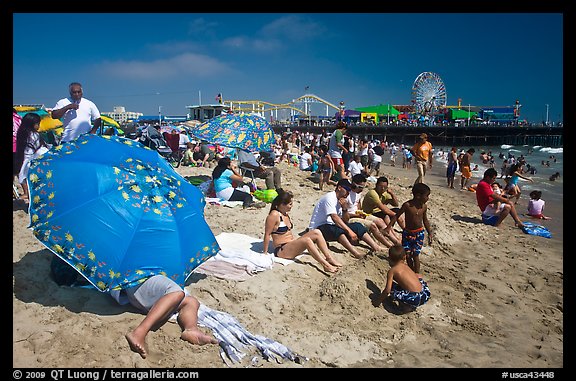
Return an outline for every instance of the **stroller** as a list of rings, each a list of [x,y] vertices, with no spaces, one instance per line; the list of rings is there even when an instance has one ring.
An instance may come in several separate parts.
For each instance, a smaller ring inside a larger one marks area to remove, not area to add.
[[[172,165],[174,166],[171,159],[173,151],[172,150],[162,135],[154,126],[148,126],[144,127],[138,137],[138,141],[149,148],[155,150],[163,157]]]

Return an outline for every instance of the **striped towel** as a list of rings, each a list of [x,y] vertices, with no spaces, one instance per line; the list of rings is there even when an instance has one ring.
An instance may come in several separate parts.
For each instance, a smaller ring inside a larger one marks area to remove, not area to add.
[[[260,352],[265,360],[274,360],[278,363],[282,363],[281,359],[287,359],[301,364],[309,358],[296,354],[282,344],[271,339],[259,335],[255,335],[246,330],[233,316],[223,312],[211,309],[201,303],[198,312],[198,325],[211,329],[215,338],[219,341],[220,349],[220,355],[225,363],[229,365],[227,360],[231,360],[233,364],[238,363],[245,357],[248,346],[255,346]]]

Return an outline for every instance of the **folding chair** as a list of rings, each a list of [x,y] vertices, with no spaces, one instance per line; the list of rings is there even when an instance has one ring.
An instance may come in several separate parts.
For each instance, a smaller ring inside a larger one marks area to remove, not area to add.
[[[255,171],[255,169],[246,167],[240,164],[239,166],[240,172],[243,177],[251,177],[252,181],[251,182],[253,185],[252,189],[257,189],[255,177],[254,173]],[[249,176],[247,175],[248,173],[249,175]]]

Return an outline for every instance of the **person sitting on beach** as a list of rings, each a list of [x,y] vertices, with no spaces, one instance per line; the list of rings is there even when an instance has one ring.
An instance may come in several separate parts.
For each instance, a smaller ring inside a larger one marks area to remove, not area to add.
[[[406,306],[411,310],[423,305],[429,300],[431,295],[429,287],[419,274],[415,273],[406,263],[406,253],[403,247],[399,245],[390,247],[388,259],[391,266],[387,273],[386,286],[379,296],[374,299],[373,304],[376,308],[388,298],[394,301],[400,302],[402,306]]]
[[[351,178],[358,174],[362,174],[366,175],[367,173],[364,169],[364,168],[361,162],[361,158],[360,155],[356,154],[353,159],[349,164],[348,168],[349,174]]]
[[[274,166],[268,168],[260,164],[256,159],[253,153],[240,149],[238,149],[237,152],[238,156],[238,160],[241,166],[247,168],[254,170],[254,176],[260,178],[265,179],[266,187],[268,189],[276,189],[281,188],[281,170]]]
[[[367,230],[361,223],[346,223],[343,219],[344,213],[349,213],[343,206],[347,204],[346,198],[353,187],[348,179],[342,179],[338,181],[335,190],[327,193],[320,198],[313,211],[308,229],[319,229],[327,242],[337,241],[342,245],[356,258],[362,258],[365,254],[360,254],[352,244],[358,244],[360,240],[368,244],[375,253],[382,250],[381,248],[367,232]]]
[[[357,174],[352,177],[352,190],[349,194],[346,200],[347,204],[344,208],[348,210],[348,213],[344,215],[344,221],[348,223],[353,223],[358,222],[365,226],[376,239],[378,241],[387,247],[391,247],[392,245],[401,243],[400,238],[396,236],[396,232],[390,231],[390,236],[384,236],[383,232],[386,226],[385,221],[381,218],[374,215],[364,213],[361,208],[361,192],[366,188],[367,179],[364,174]]]
[[[235,189],[232,183],[234,181],[243,184],[245,179],[240,175],[232,164],[230,157],[224,157],[219,160],[217,165],[213,171],[212,176],[214,188],[217,197],[226,201],[243,201],[243,208],[251,207],[255,207],[259,208],[263,207],[267,204],[263,202],[255,202],[251,194],[243,191],[239,189]]]
[[[320,230],[316,229],[309,230],[303,235],[295,239],[292,233],[293,224],[288,214],[292,208],[293,204],[293,193],[282,189],[276,189],[278,194],[271,204],[270,210],[265,222],[265,231],[263,241],[263,253],[267,253],[269,244],[271,237],[275,248],[273,254],[277,257],[287,259],[293,259],[307,250],[309,254],[321,264],[324,270],[330,273],[335,273],[342,265],[334,259]]]
[[[427,216],[427,207],[426,202],[428,201],[430,193],[430,189],[425,183],[418,183],[413,186],[412,190],[413,198],[403,203],[399,211],[392,218],[385,231],[387,235],[401,215],[406,214],[405,225],[402,234],[402,245],[408,254],[407,263],[414,272],[420,274],[420,263],[419,256],[424,243],[424,229],[428,234],[428,244],[432,245],[433,235],[430,223]]]
[[[212,166],[211,163],[216,160],[216,153],[209,147],[208,142],[203,140],[200,144],[200,150],[202,158],[202,162],[201,166],[210,168]]]
[[[528,205],[528,215],[534,218],[542,219],[547,220],[552,219],[544,215],[543,212],[545,204],[545,201],[541,199],[542,192],[537,190],[533,190],[530,194],[530,198]]]
[[[311,154],[311,150],[310,146],[306,146],[304,149],[304,153],[302,153],[299,157],[299,166],[300,170],[305,171],[311,171],[312,169],[313,159]]]
[[[216,339],[200,331],[197,324],[199,303],[195,297],[186,294],[183,288],[164,275],[155,275],[145,280],[144,282],[116,293],[111,292],[111,296],[120,302],[120,298],[126,297],[130,304],[147,315],[137,327],[125,335],[131,350],[139,354],[142,358],[146,358],[148,354],[146,343],[146,337],[150,330],[156,330],[166,323],[173,314],[178,313],[177,321],[182,331],[179,338],[195,345],[218,344]],[[122,297],[121,292],[125,293]]]
[[[202,160],[198,161],[194,159],[194,154],[196,147],[195,143],[189,142],[187,143],[186,144],[186,149],[183,156],[182,165],[189,166],[193,166],[200,165],[202,164]]]
[[[368,191],[362,202],[362,211],[367,214],[373,215],[382,219],[389,225],[391,217],[395,216],[398,210],[400,205],[396,197],[395,193],[391,191],[387,177],[381,176],[376,180],[375,188]],[[398,220],[399,226],[403,229],[405,225],[404,217]],[[388,205],[390,205],[394,208],[389,208]]]
[[[498,175],[497,171],[493,168],[488,168],[484,173],[483,178],[478,184],[476,191],[476,195],[477,203],[482,213],[482,223],[498,227],[506,217],[510,214],[514,220],[516,225],[521,228],[524,226],[518,215],[514,206],[510,200],[494,192],[491,185],[495,180]],[[500,204],[496,210],[493,203],[494,199],[500,202]]]

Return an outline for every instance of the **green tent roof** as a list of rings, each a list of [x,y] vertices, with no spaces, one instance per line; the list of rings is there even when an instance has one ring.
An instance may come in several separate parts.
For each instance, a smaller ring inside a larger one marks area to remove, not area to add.
[[[390,104],[385,105],[381,105],[362,107],[357,108],[354,110],[362,112],[375,113],[378,115],[387,116],[387,115],[394,116],[395,116],[401,113]]]
[[[460,109],[462,110],[454,109],[450,109],[450,119],[454,120],[457,119],[466,119],[471,118],[477,116],[477,112],[471,111],[470,113],[466,110]]]

